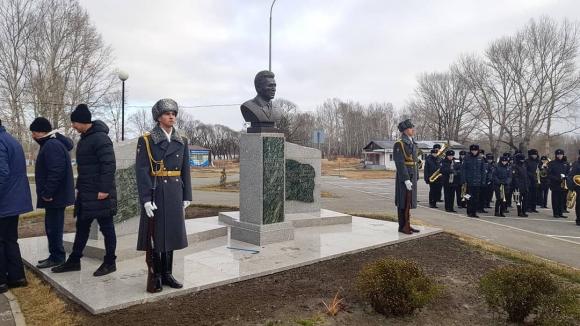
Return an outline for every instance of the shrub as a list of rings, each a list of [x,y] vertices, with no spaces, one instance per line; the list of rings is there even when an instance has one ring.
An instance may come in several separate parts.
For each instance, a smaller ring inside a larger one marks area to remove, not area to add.
[[[580,325],[580,291],[565,287],[561,287],[551,296],[545,296],[540,303],[535,320],[534,320],[536,324],[541,325],[560,326],[575,325]]]
[[[508,266],[497,268],[487,273],[480,281],[479,288],[491,310],[495,312],[505,312],[508,316],[508,321],[515,322],[522,322],[532,313],[536,313],[542,302],[548,297],[553,297],[557,292],[559,288],[548,272],[534,266]]]
[[[415,262],[409,260],[390,258],[385,258],[370,264],[364,267],[359,274],[357,282],[357,287],[362,298],[369,303],[377,312],[387,316],[401,316],[410,314],[429,303],[438,293],[439,289],[434,283]]]

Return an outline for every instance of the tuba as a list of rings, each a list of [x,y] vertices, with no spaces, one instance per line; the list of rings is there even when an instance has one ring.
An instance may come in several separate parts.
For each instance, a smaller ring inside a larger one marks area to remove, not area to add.
[[[568,209],[573,209],[576,203],[577,192],[573,189],[568,191],[566,199],[566,205]],[[572,179],[576,187],[580,187],[580,175],[573,175]]]

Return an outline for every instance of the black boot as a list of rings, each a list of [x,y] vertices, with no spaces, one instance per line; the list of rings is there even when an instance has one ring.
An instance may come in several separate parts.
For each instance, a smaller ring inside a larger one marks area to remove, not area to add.
[[[116,265],[113,261],[113,263],[107,263],[105,262],[101,264],[101,265],[93,274],[93,276],[97,277],[106,275],[116,271]]]
[[[163,270],[162,279],[162,284],[168,286],[172,288],[182,288],[183,284],[179,283],[172,275],[173,255],[173,251],[169,251],[161,254]]]

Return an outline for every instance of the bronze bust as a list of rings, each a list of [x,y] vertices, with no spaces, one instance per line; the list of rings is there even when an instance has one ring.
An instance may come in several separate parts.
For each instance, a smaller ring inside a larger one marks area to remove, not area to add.
[[[272,100],[275,96],[276,88],[275,76],[273,72],[269,71],[261,71],[255,76],[254,83],[257,94],[255,98],[247,101],[241,105],[241,112],[246,122],[250,122],[251,126],[247,129],[247,133],[275,132],[280,132],[275,126],[276,122],[280,120],[281,116],[281,112],[272,106]]]

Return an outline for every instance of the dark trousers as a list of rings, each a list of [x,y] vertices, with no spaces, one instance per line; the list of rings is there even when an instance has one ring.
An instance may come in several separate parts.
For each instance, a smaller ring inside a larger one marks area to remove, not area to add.
[[[470,215],[475,215],[479,207],[481,187],[477,186],[470,186],[468,185],[467,189],[467,193],[471,196],[467,201],[467,214]]]
[[[549,188],[547,185],[542,184],[539,188],[537,194],[538,202],[536,203],[542,207],[547,207],[548,196]]]
[[[484,209],[485,208],[489,206],[491,199],[493,195],[493,187],[490,183],[490,185],[486,185],[481,187],[480,192],[480,198],[479,203],[478,210],[483,211]]]
[[[17,242],[18,238],[18,222],[19,216],[11,216],[7,217],[0,217],[0,284],[10,283],[18,281],[25,278],[24,269],[19,247]]]
[[[536,210],[537,192],[537,181],[536,183],[532,183],[528,189],[527,212],[528,211],[534,211]]]
[[[518,216],[525,214],[527,210],[526,207],[528,200],[529,195],[527,191],[520,191],[520,205],[517,206],[517,212]]]
[[[499,186],[495,186],[494,193],[495,191],[495,204],[494,211],[495,209],[495,214],[504,214],[506,210],[507,198],[503,198],[505,199],[505,202],[502,198],[502,195],[500,190],[500,186],[498,185]],[[505,185],[504,187],[504,195],[507,196],[507,192],[505,190]]]
[[[56,262],[64,262],[66,255],[63,245],[64,217],[65,215],[65,208],[45,208],[45,231],[47,236],[48,242],[49,254],[50,252],[49,260]]]
[[[116,247],[116,240],[117,242],[113,220],[113,216],[109,216],[107,217],[102,217],[96,218],[99,225],[99,228],[104,237],[105,249],[105,253],[104,262],[108,264],[114,263],[116,259],[115,253]],[[69,257],[69,261],[74,262],[79,262],[89,237],[90,229],[92,223],[95,218],[88,218],[84,217],[82,218],[77,218],[76,225],[76,232],[73,247],[73,251]]]
[[[551,199],[552,201],[552,205],[553,215],[555,216],[559,216],[563,214],[564,210],[564,204],[562,200],[562,199],[565,195],[564,191],[559,190],[557,191],[552,191]]]
[[[437,202],[441,197],[441,193],[442,187],[441,183],[430,183],[429,186],[429,205],[431,206],[435,206]]]
[[[567,211],[567,191],[562,191],[561,193],[561,197],[562,205],[561,203],[562,210],[563,212]]]
[[[463,201],[463,199],[461,196],[461,185],[455,185],[455,195],[457,203],[457,207],[462,207],[463,209],[466,205],[465,201]]]
[[[448,211],[452,211],[454,208],[455,190],[456,192],[455,186],[451,184],[447,184],[444,186],[444,190],[445,210]]]

